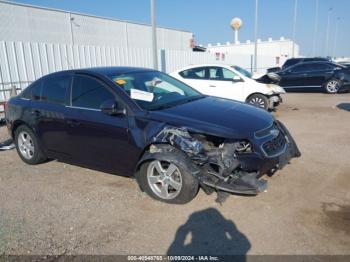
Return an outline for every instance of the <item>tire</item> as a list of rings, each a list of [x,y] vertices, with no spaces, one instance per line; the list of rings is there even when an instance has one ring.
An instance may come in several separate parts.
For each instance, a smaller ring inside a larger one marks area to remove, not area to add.
[[[17,151],[18,154],[23,161],[28,164],[33,165],[39,164],[44,162],[48,159],[47,158],[40,147],[38,141],[37,137],[31,129],[25,125],[20,125],[15,131],[15,143]]]
[[[269,106],[269,102],[267,97],[261,94],[253,94],[248,98],[246,102],[249,104],[253,105],[259,108],[266,110],[268,110]]]
[[[197,180],[189,171],[185,164],[168,160],[167,161],[154,159],[141,164],[138,181],[139,185],[150,197],[163,202],[171,204],[185,204],[194,199],[198,192],[199,184]],[[169,175],[166,174],[168,170]],[[169,195],[163,194],[165,192]]]
[[[336,79],[332,79],[328,81],[327,81],[325,85],[324,86],[326,93],[330,94],[334,94],[338,93],[339,89],[341,85],[340,81]]]

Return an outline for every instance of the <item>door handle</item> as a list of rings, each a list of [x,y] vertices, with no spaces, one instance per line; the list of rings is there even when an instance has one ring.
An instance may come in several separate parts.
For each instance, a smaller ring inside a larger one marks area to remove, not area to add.
[[[67,123],[72,127],[80,126],[81,123],[77,120],[67,120]]]
[[[214,85],[209,85],[209,87],[217,87]]]

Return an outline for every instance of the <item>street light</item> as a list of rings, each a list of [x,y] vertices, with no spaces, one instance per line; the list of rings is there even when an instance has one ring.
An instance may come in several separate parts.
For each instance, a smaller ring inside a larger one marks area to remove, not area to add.
[[[254,56],[254,72],[257,72],[257,54],[258,42],[257,44],[258,38],[258,4],[259,0],[256,0],[255,7],[255,39]]]
[[[316,0],[316,4],[315,11],[316,9],[315,18],[314,31],[313,48],[313,55],[315,58],[316,54],[316,47],[317,41],[318,27],[318,23],[319,7],[319,0]]]
[[[157,37],[156,19],[156,0],[151,0],[151,14],[152,32],[152,46],[153,64],[153,68],[156,70],[158,70],[158,64],[157,45]]]
[[[324,55],[328,56],[329,54],[329,38],[330,22],[330,16],[333,9],[332,7],[328,9],[327,25],[326,37],[325,50],[326,54]]]
[[[294,9],[294,13],[293,30],[293,40],[292,53],[292,57],[295,57],[295,44],[296,38],[295,40],[296,32],[296,28],[297,16],[297,12],[298,0],[295,0]]]
[[[336,21],[335,33],[334,42],[332,56],[335,57],[335,51],[337,46],[338,30],[340,18],[339,16]]]

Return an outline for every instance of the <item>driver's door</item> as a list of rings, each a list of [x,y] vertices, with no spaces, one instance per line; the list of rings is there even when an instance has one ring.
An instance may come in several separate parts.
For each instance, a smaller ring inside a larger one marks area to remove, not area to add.
[[[128,148],[129,150],[128,123],[127,116],[113,116],[103,113],[100,109],[101,104],[106,101],[112,99],[119,100],[111,89],[98,79],[87,75],[78,74],[74,76],[71,94],[71,103],[69,112],[69,116],[66,120],[68,124],[67,134],[70,145],[71,154],[74,162],[89,167],[105,171],[113,172],[117,172],[121,175],[131,169],[128,165],[129,161]]]
[[[244,101],[245,97],[244,96],[244,84],[243,80],[236,74],[230,70],[222,67],[209,67],[207,89],[207,93],[212,96],[220,97],[233,100]]]

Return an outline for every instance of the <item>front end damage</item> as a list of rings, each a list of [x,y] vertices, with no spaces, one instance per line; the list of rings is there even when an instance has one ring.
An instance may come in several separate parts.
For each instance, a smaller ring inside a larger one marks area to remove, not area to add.
[[[147,160],[147,158],[164,158],[173,149],[180,153],[176,155],[188,166],[188,170],[195,176],[206,193],[212,193],[213,191],[235,193],[249,195],[255,195],[267,189],[267,181],[260,178],[265,174],[269,175],[282,168],[289,163],[290,159],[301,155],[293,138],[283,124],[276,120],[271,126],[265,129],[254,133],[253,136],[247,139],[239,140],[220,138],[215,136],[202,134],[194,132],[190,132],[185,128],[179,128],[168,126],[163,128],[153,139],[150,151],[141,161]]]

